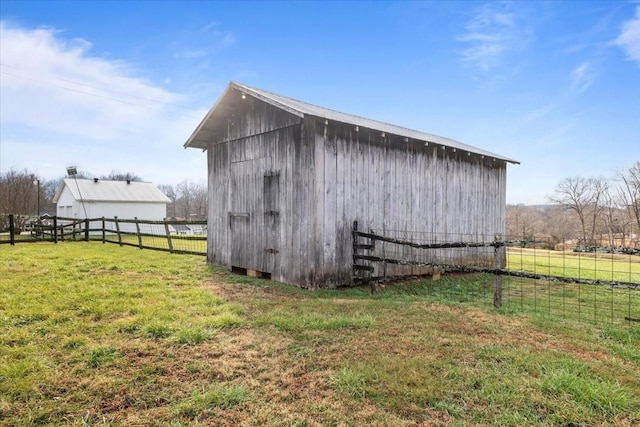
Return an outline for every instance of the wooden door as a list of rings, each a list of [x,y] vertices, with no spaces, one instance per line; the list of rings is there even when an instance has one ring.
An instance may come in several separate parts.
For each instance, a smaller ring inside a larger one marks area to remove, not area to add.
[[[275,265],[275,258],[278,251],[276,244],[279,234],[279,198],[279,173],[271,171],[271,157],[234,162],[231,164],[230,197],[230,225],[231,265],[249,270],[253,270],[263,273],[271,273]]]

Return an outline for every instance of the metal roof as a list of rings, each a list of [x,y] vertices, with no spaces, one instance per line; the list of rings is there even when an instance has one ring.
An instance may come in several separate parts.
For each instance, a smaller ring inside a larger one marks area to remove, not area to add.
[[[64,178],[53,199],[53,203],[57,202],[65,186],[67,186],[76,200],[87,202],[135,202],[158,203],[170,203],[170,199],[161,192],[154,184],[147,182],[136,182],[116,181],[85,179]]]
[[[208,122],[214,120],[214,112],[227,93],[234,89],[246,95],[254,97],[300,117],[311,116],[387,133],[415,140],[432,143],[498,159],[519,165],[518,161],[475,147],[451,139],[382,122],[318,106],[298,100],[235,82],[230,82],[224,92],[205,117],[184,145],[185,148],[190,147],[204,148],[201,141],[204,139],[197,134],[212,126]]]

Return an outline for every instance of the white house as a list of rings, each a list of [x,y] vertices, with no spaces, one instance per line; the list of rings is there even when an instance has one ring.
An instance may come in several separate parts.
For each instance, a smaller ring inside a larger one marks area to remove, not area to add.
[[[66,178],[61,183],[53,199],[57,207],[57,216],[61,217],[82,219],[87,218],[112,218],[116,216],[121,219],[163,220],[166,216],[166,205],[171,201],[154,184],[146,182],[122,181],[113,181],[94,179],[82,179]]]

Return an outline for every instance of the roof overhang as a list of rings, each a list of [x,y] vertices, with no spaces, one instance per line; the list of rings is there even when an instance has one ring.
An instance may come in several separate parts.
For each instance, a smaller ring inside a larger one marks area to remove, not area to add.
[[[518,165],[520,162],[482,149],[464,144],[455,140],[402,127],[325,108],[234,82],[230,82],[216,102],[183,146],[187,148],[198,148],[206,150],[212,142],[224,140],[223,133],[227,125],[227,120],[245,98],[250,96],[301,118],[312,117],[328,122],[338,122],[360,128],[364,128],[390,135],[395,135],[409,141],[420,141],[426,144],[433,144],[458,150]]]
[[[185,143],[183,148],[198,148],[206,150],[210,143],[215,140],[219,129],[226,127],[226,120],[239,104],[240,100],[244,100],[248,96],[255,98],[303,119],[304,113],[283,103],[277,101],[255,89],[234,82],[230,82],[221,95]]]

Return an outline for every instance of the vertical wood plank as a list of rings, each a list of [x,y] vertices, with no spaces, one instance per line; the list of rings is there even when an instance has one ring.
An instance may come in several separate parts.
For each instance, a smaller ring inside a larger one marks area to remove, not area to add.
[[[142,236],[141,234],[139,222],[137,217],[134,217],[134,222],[136,230],[136,234],[137,236],[139,249],[143,250],[142,240]]]
[[[164,224],[166,239],[167,237],[168,248],[170,253],[173,253],[173,247],[171,235],[168,223],[166,221]]]
[[[117,234],[118,238],[118,242],[121,247],[122,245],[122,236],[120,231],[120,227],[119,223],[118,218],[117,216],[114,216],[114,220]]]

